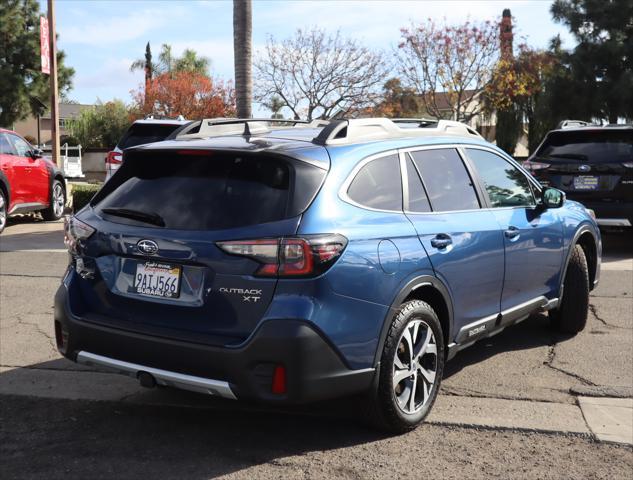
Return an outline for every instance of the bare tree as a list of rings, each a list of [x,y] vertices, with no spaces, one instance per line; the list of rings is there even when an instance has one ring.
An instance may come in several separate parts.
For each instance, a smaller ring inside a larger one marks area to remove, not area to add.
[[[315,28],[308,31],[298,29],[292,38],[277,42],[272,36],[268,39],[265,50],[255,61],[255,69],[257,81],[255,100],[267,105],[273,96],[279,97],[285,106],[289,108],[296,119],[304,117],[310,120],[317,118],[329,118],[335,114],[350,114],[374,105],[384,78],[386,69],[381,54],[370,50],[351,39],[342,38],[339,32],[334,35],[329,35],[323,30]]]
[[[468,122],[482,111],[484,102],[477,99],[490,78],[499,53],[497,37],[498,31],[497,24],[490,22],[476,24],[469,22],[456,26],[445,25],[438,26],[429,18],[426,23],[401,29],[402,38],[397,50],[397,61],[400,73],[407,84],[415,89],[428,113],[438,118],[450,117],[455,120]]]
[[[252,115],[251,107],[253,94],[252,93],[253,86],[252,81],[252,7],[251,0],[233,0],[233,25],[234,47],[235,88],[237,107],[237,116],[240,118],[250,118]]]

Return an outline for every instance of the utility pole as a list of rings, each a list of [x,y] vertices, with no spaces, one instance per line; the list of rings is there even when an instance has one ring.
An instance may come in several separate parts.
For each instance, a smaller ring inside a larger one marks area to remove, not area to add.
[[[55,16],[54,7],[54,0],[48,0],[49,45],[50,63],[50,79],[51,101],[50,109],[51,117],[52,150],[51,151],[53,161],[60,169],[63,168],[60,155],[59,122],[58,78],[57,77],[56,38]]]

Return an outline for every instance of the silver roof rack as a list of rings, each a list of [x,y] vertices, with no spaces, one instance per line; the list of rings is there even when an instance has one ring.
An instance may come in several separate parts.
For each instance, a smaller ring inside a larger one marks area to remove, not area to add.
[[[590,122],[578,120],[563,120],[558,124],[557,129],[575,128],[580,127],[593,126],[591,125],[596,126],[595,124],[591,124]]]
[[[337,120],[330,122],[312,142],[323,145],[336,145],[383,139],[417,136],[436,136],[441,135],[482,138],[478,132],[464,123],[447,120],[439,120],[432,126],[424,125],[420,128],[400,127],[397,123],[412,123],[403,119],[396,119],[396,122],[386,118],[366,118],[362,119]],[[412,119],[414,123],[420,120]]]
[[[330,122],[322,120],[314,120],[310,122],[305,120],[291,119],[255,118],[244,119],[228,118],[213,118],[211,119],[204,119],[191,123],[185,128],[178,131],[174,138],[184,139],[189,138],[204,138],[216,136],[231,135],[244,135],[249,136],[269,132],[273,126],[277,128],[314,128],[323,127]]]

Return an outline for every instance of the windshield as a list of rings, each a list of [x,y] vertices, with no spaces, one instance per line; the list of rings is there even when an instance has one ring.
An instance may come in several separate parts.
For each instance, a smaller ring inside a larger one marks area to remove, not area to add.
[[[607,129],[599,130],[583,130],[550,132],[536,153],[537,157],[557,160],[576,161],[586,163],[618,163],[629,162],[633,160],[633,129],[621,130]]]
[[[181,126],[181,124],[146,124],[136,123],[131,126],[119,142],[118,147],[123,150],[124,149],[148,143],[152,143],[164,140],[168,136],[175,130]]]

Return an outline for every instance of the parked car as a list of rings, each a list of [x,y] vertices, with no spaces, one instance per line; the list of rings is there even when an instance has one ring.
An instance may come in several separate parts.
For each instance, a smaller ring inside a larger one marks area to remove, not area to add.
[[[564,191],[570,199],[576,200],[595,212],[598,224],[602,227],[630,227],[633,223],[633,125],[616,125],[598,126],[576,121],[572,122],[563,122],[559,129],[549,132],[525,165],[539,181],[543,185],[552,186]]]
[[[555,329],[573,334],[585,328],[589,293],[600,280],[601,237],[595,221],[581,204],[566,199],[562,191],[543,187],[514,160],[466,126],[450,120],[419,128],[402,128],[388,119],[354,119],[282,127],[255,121],[198,122],[171,140],[125,150],[125,160],[117,175],[65,227],[71,262],[55,298],[54,324],[58,349],[64,356],[79,363],[107,367],[138,379],[143,386],[166,385],[231,399],[249,399],[278,404],[292,404],[365,393],[359,405],[371,421],[392,432],[410,430],[425,418],[437,397],[445,362],[464,348],[538,312],[548,311]]]
[[[133,123],[124,134],[114,149],[108,153],[105,159],[106,171],[106,180],[110,178],[119,167],[122,161],[122,153],[124,149],[147,143],[162,141],[178,128],[191,122],[180,117],[175,119],[156,119],[149,117],[142,120],[138,120]]]
[[[16,132],[0,128],[0,233],[4,230],[8,217],[15,214],[40,211],[45,220],[56,220],[62,217],[66,200],[66,186],[63,174],[52,161],[43,157],[41,150],[35,148]]]

